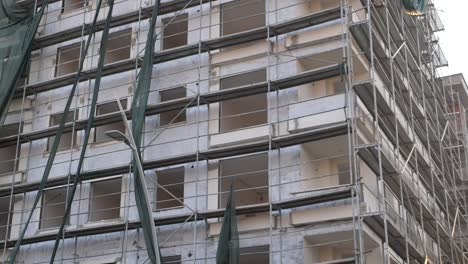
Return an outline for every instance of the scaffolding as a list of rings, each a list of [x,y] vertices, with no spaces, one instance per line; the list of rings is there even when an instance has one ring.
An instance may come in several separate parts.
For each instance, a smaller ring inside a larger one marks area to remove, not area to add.
[[[468,135],[464,97],[454,90],[452,80],[439,77],[437,69],[448,64],[434,34],[444,28],[432,2],[422,16],[407,16],[398,0],[342,0],[251,0],[221,1],[199,0],[168,0],[161,3],[157,22],[152,82],[143,135],[142,158],[151,197],[151,206],[164,263],[213,263],[229,186],[235,188],[242,263],[421,263],[468,263],[467,250],[466,152]],[[17,260],[26,263],[48,263],[75,174],[93,95],[92,89],[97,73],[101,32],[96,32],[85,62],[71,112],[62,113],[75,76],[96,9],[101,8],[97,31],[103,30],[107,5],[96,7],[96,1],[68,0],[50,1],[34,42],[27,77],[19,80],[15,96],[0,134],[0,227],[2,262],[7,259],[23,228],[37,192],[53,138],[58,132],[57,120],[66,118],[67,122],[45,193],[26,232]],[[126,131],[117,105],[123,105],[127,119],[132,117],[131,103],[143,58],[153,1],[116,0],[94,121],[92,141],[88,147],[79,185],[55,263],[149,263],[141,227],[136,209],[130,150],[124,144],[108,139],[105,132],[112,130]],[[18,4],[35,8],[41,5],[41,1],[22,0]]]

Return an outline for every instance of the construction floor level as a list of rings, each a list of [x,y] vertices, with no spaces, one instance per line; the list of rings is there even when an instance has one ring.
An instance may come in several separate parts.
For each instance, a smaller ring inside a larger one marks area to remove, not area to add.
[[[162,0],[156,22],[151,87],[142,136],[142,157],[154,221],[164,263],[216,263],[216,251],[226,203],[232,185],[234,190],[240,243],[240,263],[315,263],[328,264],[365,263],[369,264],[440,263],[468,264],[468,213],[467,128],[468,88],[462,75],[440,77],[437,69],[448,64],[438,44],[437,32],[444,29],[434,4],[430,1],[424,15],[409,16],[397,0]],[[48,263],[79,161],[92,100],[95,79],[98,75],[99,49],[109,6],[106,1],[99,7],[96,0],[49,0],[33,42],[29,63],[20,77],[4,123],[0,130],[0,259],[5,263],[24,228],[35,199],[61,120],[67,121],[39,206],[34,209],[15,263]],[[143,58],[154,0],[115,0],[95,116],[78,187],[54,263],[149,263],[141,222],[136,208],[131,149],[124,143],[111,139],[106,132],[114,130],[128,133],[119,110],[118,99],[129,119],[132,115],[132,101]],[[64,112],[95,13],[100,9],[96,32],[83,62],[84,66],[70,111]],[[20,5],[38,10],[45,1],[19,0]]]

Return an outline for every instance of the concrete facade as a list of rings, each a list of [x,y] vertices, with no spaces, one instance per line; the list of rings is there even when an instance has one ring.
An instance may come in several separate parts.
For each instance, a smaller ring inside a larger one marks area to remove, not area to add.
[[[441,51],[434,48],[433,33],[439,29],[436,10],[431,2],[426,15],[417,18],[406,15],[397,1],[319,0],[251,0],[189,1],[163,1],[156,28],[155,61],[144,134],[144,165],[164,263],[214,263],[225,200],[231,183],[235,187],[242,263],[467,263],[465,238],[468,222],[462,217],[466,214],[465,179],[466,120],[455,124],[448,116],[456,100],[458,112],[465,107],[466,89],[456,98],[445,90],[436,69],[445,65]],[[119,129],[125,132],[115,108],[115,100],[124,100],[129,112],[138,72],[137,62],[143,55],[148,29],[148,13],[153,1],[122,0],[115,3],[113,19],[124,22],[112,27],[106,67],[98,98],[103,114],[98,113],[83,167],[84,176],[73,202],[66,237],[62,242],[55,263],[148,263],[143,236],[135,203],[130,149],[124,144],[97,136],[108,130]],[[13,128],[0,137],[0,162],[11,167],[0,176],[0,218],[2,241],[2,259],[6,259],[20,232],[33,203],[49,154],[48,146],[56,131],[53,115],[62,113],[71,88],[76,61],[87,37],[80,25],[92,22],[97,2],[64,0],[50,3],[36,38],[27,80],[20,84],[5,123]],[[102,32],[98,30],[85,60],[84,70],[90,73],[80,84],[73,102],[64,148],[57,154],[48,182],[49,195],[44,196],[27,230],[17,263],[47,263],[49,259],[70,182],[75,174],[84,135],[82,125],[88,118],[94,82],[92,72],[96,68]],[[184,204],[165,193],[156,183],[162,184]],[[108,6],[101,8],[100,19],[104,21]],[[69,37],[79,31],[81,36]]]

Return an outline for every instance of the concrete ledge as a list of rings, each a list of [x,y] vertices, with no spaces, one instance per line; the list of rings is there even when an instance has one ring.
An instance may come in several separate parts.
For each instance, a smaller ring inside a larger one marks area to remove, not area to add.
[[[14,183],[21,183],[23,180],[24,176],[24,172],[11,172],[13,173],[9,173],[0,175],[0,186],[5,186],[10,185]]]
[[[267,139],[269,136],[269,125],[262,126],[252,127],[229,132],[221,133],[214,135],[210,135],[209,139],[210,144],[209,147],[213,148],[226,146],[235,144],[239,144],[253,141],[257,141]]]
[[[301,33],[291,35],[286,38],[286,47],[289,49],[293,49],[310,45],[320,44],[334,39],[341,38],[342,30],[342,26],[339,20],[338,23],[328,23],[322,26],[318,26],[309,30],[300,32]]]
[[[155,53],[153,57],[153,63],[160,63],[181,58],[197,55],[201,52],[203,53],[244,43],[265,39],[272,37],[277,36],[337,19],[341,17],[340,7],[320,11],[309,15],[280,23],[218,38],[191,44],[176,48]],[[75,78],[75,74],[71,74],[61,77],[26,86],[26,94],[30,95],[55,89],[60,88],[64,86],[73,84]],[[137,60],[139,68],[142,62],[137,58],[132,58],[126,60],[111,64],[104,67],[102,75],[106,76],[135,69],[135,61]],[[83,71],[80,81],[85,81],[95,78],[97,69],[95,68],[89,70]],[[15,97],[21,97],[24,89],[16,89]]]
[[[296,227],[299,226],[328,221],[337,221],[349,218],[351,218],[353,214],[351,205],[342,205],[340,206],[332,206],[320,208],[307,209],[302,211],[295,211],[290,214],[290,221],[291,225]]]
[[[231,156],[260,152],[269,150],[270,146],[268,139],[263,141],[253,142],[240,145],[226,147],[214,149],[197,153],[193,153],[180,156],[171,157],[164,159],[148,161],[144,162],[143,166],[145,170],[158,168],[192,162],[199,160],[219,159]],[[287,147],[303,143],[342,135],[348,133],[348,129],[347,125],[344,121],[343,123],[331,126],[273,138],[271,144],[272,149]],[[81,172],[81,181],[96,179],[100,179],[105,177],[129,173],[129,167],[127,163],[125,165],[90,171]],[[37,190],[39,186],[40,182],[32,182],[16,184],[13,188],[13,194],[18,194]],[[61,186],[68,184],[69,176],[63,176],[47,180],[46,188]],[[0,188],[0,197],[10,196],[12,193],[11,187]],[[71,178],[76,177],[72,173]]]
[[[273,81],[250,85],[212,92],[200,95],[200,105],[204,105],[211,103],[219,102],[235,98],[267,92],[269,83],[272,89],[286,89],[307,83],[337,76],[343,72],[343,64],[334,65],[308,71],[295,75]],[[158,114],[169,111],[197,105],[197,98],[194,96],[185,98],[164,102],[148,106],[145,114],[148,116]],[[20,142],[22,143],[45,138],[52,136],[57,132],[58,126],[41,130],[29,132],[25,132],[20,135]],[[93,127],[122,121],[120,113],[114,113],[107,115],[94,118]],[[0,139],[0,147],[17,144],[17,135]],[[74,127],[75,130],[81,130],[85,128],[87,123],[87,119],[83,119],[75,122]],[[64,127],[64,132],[70,132],[73,128],[73,124],[69,124]],[[131,110],[126,111],[127,118],[131,119]]]
[[[52,45],[76,38],[81,37],[83,26],[79,25],[75,27],[67,30],[41,36],[35,39],[33,43],[33,49],[38,49],[43,47]],[[159,15],[162,15],[174,12],[182,9],[186,6],[188,8],[199,5],[201,1],[179,0],[176,0],[168,2],[164,2],[160,4]],[[111,28],[135,22],[137,22],[139,18],[139,11],[137,10],[123,15],[112,17]],[[142,19],[147,19],[151,16],[153,5],[141,8]],[[18,2],[21,5],[28,6],[32,9],[34,6],[34,1],[27,0],[23,0]],[[103,30],[105,22],[105,19],[97,22],[97,31]],[[87,35],[91,27],[90,22],[84,26],[84,34]],[[49,3],[57,2],[61,0],[49,0]],[[205,3],[211,2],[213,0],[201,0]],[[38,5],[42,5],[42,1],[38,1]]]
[[[252,231],[256,231],[260,230],[269,229],[270,225],[270,219],[268,213],[257,213],[259,214],[245,215],[243,219],[238,219],[237,224],[238,222],[238,229],[239,233],[243,233]],[[222,225],[222,222],[217,222],[215,223],[210,223],[208,229],[208,237],[218,236],[220,233]],[[273,228],[276,228],[276,221],[273,221]]]
[[[310,205],[337,200],[351,198],[352,196],[352,187],[347,186],[331,189],[326,192],[297,199],[290,199],[272,203],[271,208],[268,203],[236,208],[236,215],[268,212],[271,210],[287,209]],[[128,223],[110,223],[106,225],[68,230],[67,229],[64,235],[65,238],[71,238],[110,233],[137,229],[141,227],[141,222],[130,222]],[[224,217],[224,209],[214,210],[201,212],[189,213],[184,215],[180,215],[155,219],[155,225],[157,226],[181,223],[188,221],[205,221],[206,219]],[[56,238],[56,234],[47,234],[43,235],[32,236],[24,238],[21,244],[24,245],[48,241],[54,241]],[[16,239],[6,241],[0,241],[0,247],[10,248],[15,246]]]
[[[248,43],[252,45],[248,45],[241,47],[239,47],[234,50],[223,50],[217,53],[211,54],[211,66],[215,67],[235,61],[240,60],[245,60],[254,58],[266,55],[269,50],[271,49],[271,45],[269,41],[265,40],[260,42]],[[239,56],[240,53],[243,56]]]
[[[288,121],[288,131],[291,133],[296,133],[313,128],[320,128],[325,126],[337,124],[346,121],[345,108],[341,108],[339,109],[333,110],[309,116],[294,119]]]

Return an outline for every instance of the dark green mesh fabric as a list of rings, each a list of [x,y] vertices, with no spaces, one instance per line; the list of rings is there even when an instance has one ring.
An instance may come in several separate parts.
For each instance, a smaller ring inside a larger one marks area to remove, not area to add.
[[[19,251],[19,249],[34,212],[43,194],[45,186],[55,158],[63,132],[65,125],[66,119],[66,115],[64,115],[61,121],[56,135],[52,146],[50,150],[50,154],[46,165],[44,171],[32,208],[15,245],[8,259],[8,263],[13,264]],[[80,63],[78,71],[75,77],[74,83],[69,95],[64,111],[64,113],[68,113],[70,110],[71,104],[75,93],[78,86],[81,75],[83,68],[83,64],[85,57],[88,52],[90,44],[96,28],[96,23],[98,19],[100,8],[103,0],[99,0],[98,5],[91,28],[91,31],[88,37],[87,41],[85,45],[84,51],[81,55],[80,59]],[[43,7],[47,6],[48,1],[47,0],[43,2]]]
[[[80,153],[80,157],[73,182],[68,195],[67,200],[65,213],[58,233],[55,242],[50,261],[51,264],[54,263],[55,258],[58,247],[62,238],[65,226],[70,215],[71,206],[77,189],[78,184],[81,180],[81,171],[83,164],[91,132],[92,125],[94,120],[94,115],[96,108],[98,97],[101,81],[102,73],[104,65],[109,35],[110,23],[111,23],[114,4],[114,0],[108,0],[107,4],[109,8],[105,23],[99,53],[99,59],[97,68],[96,77],[94,84],[92,100],[90,106],[89,114],[82,148]]]
[[[156,0],[152,12],[145,50],[142,66],[139,73],[139,77],[132,104],[132,132],[136,146],[140,148],[145,120],[145,113],[148,101],[151,82],[153,64],[154,44],[154,30],[159,10],[160,0]],[[157,239],[153,237],[152,227],[149,225],[154,225],[154,220],[150,211],[148,211],[149,205],[149,201],[146,200],[144,193],[145,184],[141,180],[137,167],[137,161],[134,157],[133,168],[135,191],[135,196],[137,208],[142,225],[148,256],[152,264],[153,263],[161,263],[161,257],[158,245],[153,242]],[[141,153],[139,148],[138,153],[141,158]]]
[[[17,7],[14,0],[0,1],[0,39],[0,54],[2,61],[0,68],[2,82],[0,92],[0,111],[2,115],[1,124],[8,108],[9,103],[13,95],[16,82],[27,61],[27,56],[30,52],[31,44],[45,8],[43,8],[33,17],[31,12]],[[144,59],[133,103],[133,132],[136,144],[141,145],[141,137],[143,128],[152,72],[152,58],[154,51],[154,29],[157,17],[159,6],[158,0],[153,9],[153,14],[150,25],[152,30],[149,30]],[[50,263],[53,263],[60,240],[64,230],[64,226],[69,215],[71,206],[79,179],[87,144],[89,140],[98,94],[104,61],[108,35],[109,24],[112,16],[113,4],[112,0],[107,3],[110,7],[107,19],[100,50],[100,56],[90,113],[88,120],[83,147],[81,153],[76,175],[67,201],[66,212],[55,243]],[[142,190],[144,186],[135,174],[135,191],[138,210],[143,227],[145,240],[149,257],[152,263],[160,263],[159,246],[154,244],[154,240],[150,225],[154,224],[151,213],[147,210],[149,201],[144,198]],[[65,119],[62,119],[51,149],[48,161],[31,211],[20,235],[8,259],[8,263],[14,263],[34,210],[41,198],[51,169],[53,164],[65,124]],[[99,0],[90,33],[80,60],[80,66],[67,102],[64,112],[69,112],[72,100],[77,88],[83,67],[83,62],[95,31],[95,27],[102,2]],[[48,6],[46,0],[42,6]],[[159,252],[157,258],[155,252]]]
[[[0,3],[0,89],[0,127],[2,126],[8,110],[9,105],[14,94],[16,82],[27,63],[31,48],[33,39],[45,9],[41,8],[36,14],[32,14],[34,10],[27,10],[17,6],[15,0],[2,0]]]
[[[104,62],[114,1],[108,1],[109,11],[106,21],[100,51],[100,57],[98,65],[90,112],[85,132],[85,136],[76,175],[67,200],[66,212],[56,239],[50,263],[54,263],[55,256],[63,234],[66,221],[69,216],[72,201],[79,181],[80,175],[94,117]],[[153,9],[153,15],[151,21],[151,29],[148,34],[148,41],[137,87],[133,104],[134,109],[133,118],[133,129],[136,141],[140,146],[142,132],[152,73],[152,58],[154,51],[154,29],[159,7],[158,0]],[[134,177],[135,181],[137,207],[144,230],[144,235],[149,257],[152,263],[161,263],[159,248],[153,241],[157,241],[152,234],[150,225],[154,225],[151,213],[147,210],[149,202],[145,198],[142,191],[143,185],[138,177]],[[8,259],[8,263],[14,263],[34,210],[41,198],[51,169],[53,164],[66,121],[64,117],[61,121],[53,143],[40,185],[31,212],[15,245]],[[2,19],[0,22],[10,21],[21,24],[29,20],[37,23],[34,29],[35,33],[44,9],[33,19],[29,13],[15,6],[14,0],[1,2]],[[69,113],[72,100],[78,86],[83,67],[83,63],[96,29],[96,24],[103,1],[99,0],[89,36],[80,59],[80,65],[64,111]],[[3,79],[12,80],[7,96],[1,93],[2,105],[5,98],[5,110],[11,97],[16,80],[25,64],[24,55],[23,60],[14,74],[5,70],[8,65],[2,67]],[[0,31],[0,35],[10,36],[10,42],[6,41],[4,45],[11,42],[13,46],[18,44],[17,28],[13,25],[6,28],[4,32]],[[11,54],[17,54],[11,52],[11,48],[5,49],[0,42],[0,52],[4,50]],[[25,31],[24,38],[29,37],[31,42],[34,36]],[[29,54],[30,44],[25,52],[25,54]],[[42,6],[48,6],[46,0]],[[6,54],[3,58],[10,58]],[[2,92],[4,91],[2,82]]]
[[[402,0],[402,3],[406,13],[410,15],[420,15],[424,14],[425,11],[427,6],[427,0]]]
[[[235,206],[235,202],[234,197],[233,188],[232,185],[226,206],[226,207],[219,239],[216,257],[216,264],[239,264],[239,243],[237,223],[237,219]]]

